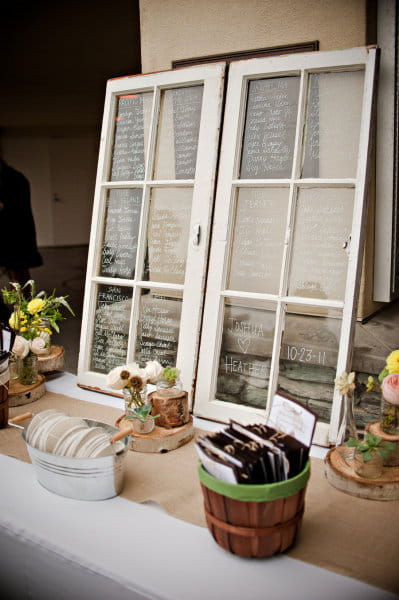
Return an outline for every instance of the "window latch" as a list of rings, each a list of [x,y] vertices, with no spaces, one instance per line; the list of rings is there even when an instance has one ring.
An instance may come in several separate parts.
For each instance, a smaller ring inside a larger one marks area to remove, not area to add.
[[[191,237],[192,244],[193,246],[197,246],[200,244],[201,232],[201,227],[199,223],[198,223],[194,225],[192,229],[192,239]]]

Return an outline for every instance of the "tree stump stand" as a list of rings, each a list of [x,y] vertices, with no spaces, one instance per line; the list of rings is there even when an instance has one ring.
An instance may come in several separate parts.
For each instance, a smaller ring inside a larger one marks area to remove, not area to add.
[[[366,426],[366,431],[372,434],[380,437],[386,442],[393,443],[396,445],[396,449],[392,451],[392,452],[388,458],[384,460],[384,466],[395,467],[399,467],[399,436],[395,435],[391,435],[384,432],[381,428],[381,421],[377,421],[371,423]]]
[[[327,479],[332,486],[341,491],[350,495],[366,499],[385,501],[399,500],[399,467],[384,467],[382,475],[376,479],[367,479],[356,475],[353,467],[354,459],[345,460],[337,449],[333,448],[327,454],[324,460],[325,464],[325,472]]]
[[[45,373],[58,370],[62,370],[64,363],[64,353],[65,351],[63,346],[52,345],[50,349],[50,353],[46,355],[38,356],[38,369],[39,373]]]
[[[156,421],[157,426],[166,429],[175,429],[184,425],[190,421],[190,416],[188,406],[188,393],[185,391],[181,391],[177,394],[170,396],[166,396],[155,391],[148,395],[148,401],[152,406],[151,414],[154,416],[159,415]]]
[[[194,436],[193,420],[190,416],[189,422],[181,426],[169,429],[155,425],[153,431],[147,434],[142,434],[134,432],[131,434],[130,449],[137,452],[150,453],[165,453],[181,447],[190,441]],[[116,420],[115,426],[123,430],[131,427],[131,423],[126,419],[124,414]]]
[[[14,379],[10,380],[8,395],[9,407],[14,407],[27,404],[35,401],[41,398],[45,392],[45,379],[44,375],[39,374],[37,382],[31,385],[22,385],[18,380]]]

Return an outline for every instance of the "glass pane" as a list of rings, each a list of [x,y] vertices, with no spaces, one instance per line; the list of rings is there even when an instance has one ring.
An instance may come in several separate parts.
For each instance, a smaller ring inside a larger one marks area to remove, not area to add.
[[[106,206],[105,223],[102,246],[101,256],[100,275],[111,277],[128,278],[134,278],[142,199],[142,189],[113,189],[108,191]]]
[[[240,177],[252,179],[267,178],[291,178],[297,114],[300,78],[296,76],[253,80],[249,82],[247,105],[243,142]]]
[[[285,235],[289,192],[288,188],[243,188],[238,190],[232,241],[232,252],[229,275],[228,287],[235,290],[277,294],[279,290],[279,285]]]
[[[312,74],[309,79],[308,98],[305,133],[303,166],[302,177],[339,178],[356,177],[359,138],[363,95],[364,75],[363,71]]]
[[[167,292],[163,290],[143,289],[141,293],[135,357],[139,365],[151,360],[157,360],[163,365],[176,365],[181,314],[182,296],[179,292]]]
[[[150,124],[153,92],[122,95],[118,97],[111,166],[111,181],[143,180],[145,175],[145,167],[148,145],[149,128]]]
[[[326,316],[303,314],[291,306],[287,311],[280,355],[278,387],[280,391],[297,400],[318,414],[319,421],[329,423],[334,390],[334,380],[336,376],[336,367],[339,345],[341,325],[341,319],[336,311],[330,311]]]
[[[162,91],[154,174],[154,179],[193,179],[195,175],[200,121],[201,117],[203,86],[195,86],[166,90]]]
[[[184,284],[186,261],[190,227],[192,192],[192,188],[152,188],[148,229],[148,246],[147,250],[149,273],[149,278],[154,281],[177,284]],[[149,279],[146,273],[145,278]]]
[[[217,379],[217,399],[229,402],[262,408],[266,406],[274,332],[275,314],[275,307],[268,303],[263,303],[263,308],[241,305],[236,300],[232,301],[226,300],[222,338]]]
[[[125,364],[127,353],[131,307],[132,289],[119,286],[107,285],[100,285],[98,288],[94,321],[94,335],[93,339],[90,370],[101,373],[107,373],[116,366]]]
[[[303,297],[327,299],[343,300],[345,292],[348,254],[343,246],[350,238],[353,209],[354,192],[352,188],[329,188],[315,189],[300,189],[298,195],[290,269],[289,294]]]

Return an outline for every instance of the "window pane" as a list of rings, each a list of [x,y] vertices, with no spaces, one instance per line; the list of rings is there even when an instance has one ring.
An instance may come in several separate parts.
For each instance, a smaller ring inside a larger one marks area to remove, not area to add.
[[[151,118],[152,92],[135,94],[126,94],[118,97],[111,167],[111,181],[143,180],[145,175],[145,164],[147,155],[149,127]]]
[[[280,369],[278,383],[278,390],[294,398],[318,414],[319,421],[328,423],[330,419],[336,373],[336,366],[339,344],[341,324],[337,311],[330,311],[327,316],[303,314],[295,311],[295,307],[290,307],[286,315],[285,323],[280,354]]]
[[[235,290],[265,293],[278,293],[286,227],[289,188],[243,188],[238,190],[232,241],[232,253],[230,265],[228,287]]]
[[[247,105],[243,142],[240,177],[252,179],[267,178],[291,178],[297,115],[300,78],[296,76],[253,80],[249,82]]]
[[[176,365],[177,351],[181,315],[182,295],[178,292],[171,294],[162,290],[144,289],[141,293],[135,356],[138,363],[143,364],[147,361],[156,359],[163,365]]]
[[[346,276],[348,260],[348,255],[343,246],[350,238],[353,208],[354,190],[345,188],[312,188],[310,189],[301,189],[298,194],[290,269],[289,294],[303,297],[327,299],[343,300],[346,286]]]
[[[106,206],[105,222],[101,254],[100,275],[111,277],[126,278],[134,278],[136,257],[142,202],[142,189],[113,189],[108,191]]]
[[[148,229],[148,244],[147,253],[149,264],[149,278],[154,281],[177,284],[184,284],[186,262],[190,225],[192,198],[192,188],[153,188],[151,194],[150,211]],[[145,279],[149,279],[146,272]]]
[[[227,300],[225,307],[223,330],[217,380],[217,391],[216,396],[219,400],[251,406],[265,408],[267,397],[274,332],[275,314],[274,307],[269,303],[263,303],[263,309],[251,306],[239,305],[236,299],[233,304]]]
[[[164,90],[161,93],[161,102],[154,176],[155,179],[193,179],[195,175],[200,121],[201,117],[203,85]]]
[[[119,286],[107,285],[100,285],[98,287],[94,320],[94,328],[90,370],[101,373],[107,373],[116,366],[123,365],[126,361],[131,307],[132,289]]]
[[[363,71],[313,74],[309,76],[308,100],[305,134],[303,168],[302,177],[339,178],[356,177],[361,114],[362,106],[364,75]]]

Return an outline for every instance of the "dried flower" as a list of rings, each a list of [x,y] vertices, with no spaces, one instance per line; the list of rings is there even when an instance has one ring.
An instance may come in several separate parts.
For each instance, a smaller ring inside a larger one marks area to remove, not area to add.
[[[355,378],[355,372],[348,373],[344,371],[341,375],[336,377],[334,381],[335,381],[335,386],[341,395],[346,395],[350,393],[356,387],[354,382]]]

